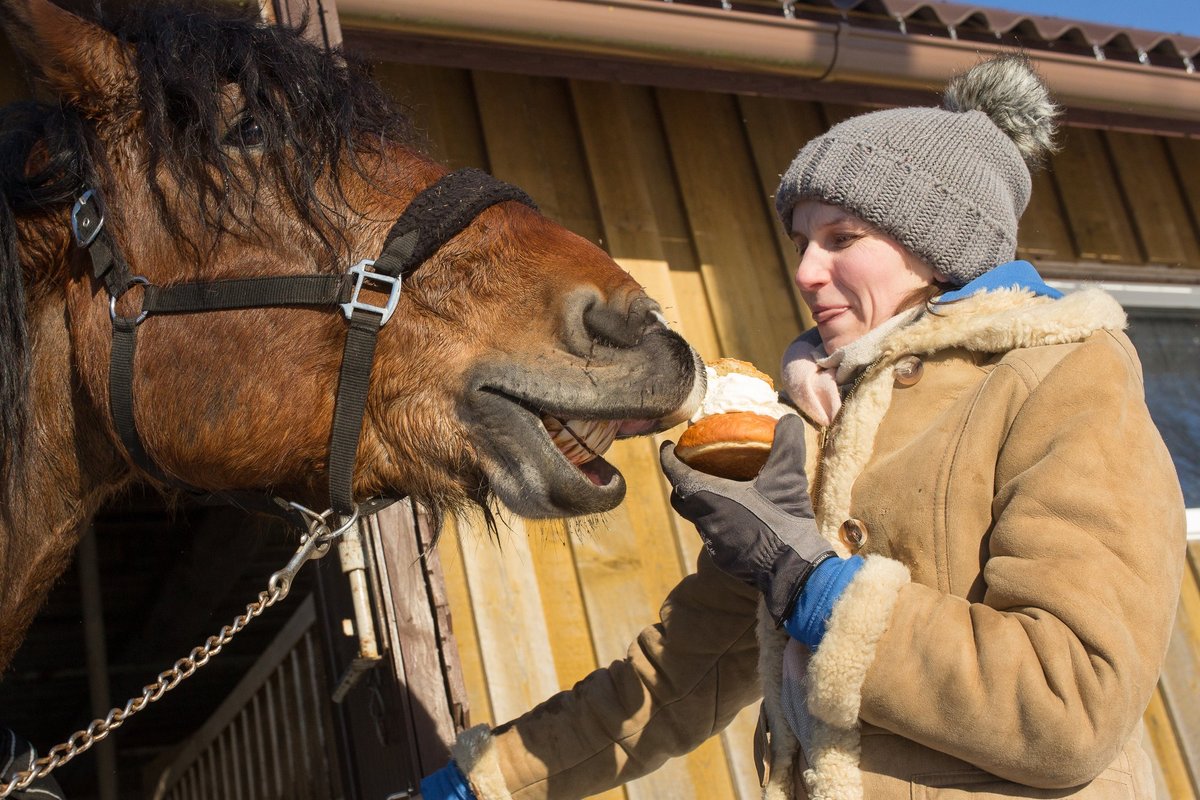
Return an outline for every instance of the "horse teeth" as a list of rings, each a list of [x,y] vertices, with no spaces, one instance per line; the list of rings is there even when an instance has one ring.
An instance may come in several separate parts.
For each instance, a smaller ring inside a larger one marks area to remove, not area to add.
[[[614,420],[571,420],[561,421],[555,417],[547,416],[542,420],[549,433],[554,444],[572,464],[579,465],[590,461],[606,452],[614,441],[621,423]]]

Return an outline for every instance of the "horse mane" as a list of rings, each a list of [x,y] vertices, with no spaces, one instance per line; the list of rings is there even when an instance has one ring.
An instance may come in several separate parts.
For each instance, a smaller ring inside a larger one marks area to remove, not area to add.
[[[250,10],[186,0],[133,7],[113,20],[93,20],[128,45],[136,74],[141,127],[148,157],[142,167],[161,225],[200,262],[224,234],[255,228],[253,199],[259,187],[271,186],[327,251],[330,265],[344,245],[339,236],[351,204],[342,192],[341,174],[346,167],[364,175],[360,156],[398,142],[420,149],[419,138],[409,119],[370,77],[365,65],[340,53],[332,54],[304,38],[301,27],[266,25]],[[64,215],[85,188],[110,175],[90,123],[77,110],[60,103],[27,101],[0,108],[0,292],[6,311],[0,314],[0,468],[11,491],[30,414],[28,394],[30,346],[25,317],[26,291],[19,262],[16,220],[21,214]],[[222,90],[236,85],[245,107],[241,121],[252,119],[261,131],[261,145],[228,135],[229,120],[222,117]],[[203,242],[176,218],[171,207],[196,209],[204,223]]]
[[[84,127],[78,116],[66,107],[25,100],[0,109],[0,299],[5,304],[0,319],[0,467],[4,476],[5,500],[10,494],[17,466],[22,459],[24,437],[30,414],[28,391],[30,348],[25,311],[26,292],[19,257],[19,245],[16,216],[71,204],[78,196],[86,148]],[[33,166],[34,148],[38,148],[37,166]]]

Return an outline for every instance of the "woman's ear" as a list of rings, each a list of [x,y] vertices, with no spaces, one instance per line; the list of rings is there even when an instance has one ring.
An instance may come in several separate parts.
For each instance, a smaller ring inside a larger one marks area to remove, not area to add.
[[[946,284],[950,283],[950,279],[946,274],[939,270],[934,269],[933,274],[935,282],[939,283]]]

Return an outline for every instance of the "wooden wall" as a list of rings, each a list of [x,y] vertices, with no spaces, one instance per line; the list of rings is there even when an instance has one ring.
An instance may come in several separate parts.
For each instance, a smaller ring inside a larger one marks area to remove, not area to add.
[[[789,279],[794,252],[775,219],[770,196],[798,146],[827,126],[864,109],[764,98],[389,64],[376,73],[410,107],[438,157],[451,166],[480,166],[526,189],[547,215],[604,247],[660,301],[671,321],[706,358],[728,355],[750,360],[775,376],[782,347],[810,320]],[[639,628],[654,620],[662,597],[694,563],[698,540],[670,511],[653,440],[617,443],[611,459],[629,479],[627,502],[603,518],[579,522],[528,522],[505,516],[498,544],[489,540],[478,519],[459,519],[442,539],[441,552],[474,722],[502,722],[622,655]],[[1136,268],[1162,278],[1200,282],[1200,142],[1071,128],[1050,172],[1036,176],[1034,200],[1024,220],[1021,255],[1062,272]],[[1161,797],[1196,798],[1200,781],[1200,547],[1193,544],[1168,669],[1146,718],[1156,755]],[[603,795],[634,800],[753,798],[759,793],[750,750],[756,709],[745,711],[725,734],[653,774]]]

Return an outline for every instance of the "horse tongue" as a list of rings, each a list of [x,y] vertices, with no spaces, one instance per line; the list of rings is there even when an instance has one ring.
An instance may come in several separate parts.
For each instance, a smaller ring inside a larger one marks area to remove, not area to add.
[[[614,479],[617,474],[617,470],[602,458],[597,458],[576,466],[594,485],[602,487],[609,485]]]
[[[655,433],[661,430],[661,425],[660,420],[626,420],[621,422],[617,431],[617,438],[623,438],[644,435],[651,433]]]

